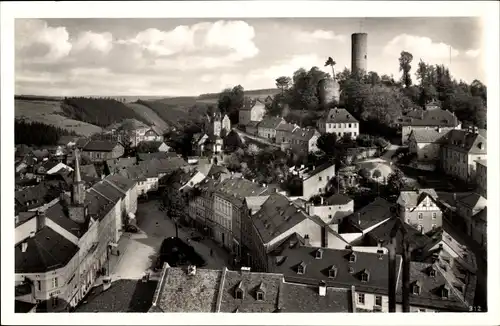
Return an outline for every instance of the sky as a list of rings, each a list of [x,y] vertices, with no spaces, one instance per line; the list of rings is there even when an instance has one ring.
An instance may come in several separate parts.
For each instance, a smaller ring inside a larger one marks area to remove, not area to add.
[[[336,61],[336,72],[351,65],[351,33],[368,32],[368,70],[400,78],[398,58],[403,49],[413,54],[413,73],[420,59],[428,63],[448,65],[454,78],[472,82],[475,78],[485,82],[483,35],[481,18],[443,17],[421,18],[320,18],[184,19],[180,18],[94,19],[15,19],[15,94],[58,96],[117,96],[121,95],[140,96],[189,96],[216,92],[240,84],[247,90],[275,87],[275,79],[281,76],[292,76],[297,69],[316,67],[331,73],[331,67],[323,67],[329,55]]]

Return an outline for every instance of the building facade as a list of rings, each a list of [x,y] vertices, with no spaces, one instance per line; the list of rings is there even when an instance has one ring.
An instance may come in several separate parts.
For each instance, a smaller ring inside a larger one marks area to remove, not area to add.
[[[85,156],[89,158],[93,162],[102,162],[108,160],[120,158],[124,153],[124,148],[119,142],[105,141],[93,140],[86,144],[82,151]]]
[[[352,139],[356,139],[359,134],[359,123],[347,110],[343,109],[334,108],[329,110],[317,123],[317,128],[321,134],[328,133],[332,133],[336,134],[339,139],[345,135],[349,135]]]
[[[415,191],[403,191],[401,192],[397,202],[400,207],[400,215],[404,222],[416,228],[420,233],[427,233],[438,228],[442,228],[442,212],[437,203],[437,195],[433,189],[422,189]]]
[[[302,199],[309,200],[313,196],[322,194],[326,192],[326,188],[331,179],[335,178],[335,164],[325,163],[325,164],[314,169],[308,173],[303,175],[302,188]]]
[[[478,193],[482,195],[483,197],[487,198],[487,160],[485,159],[483,160],[477,160],[476,163],[476,179],[477,189]]]

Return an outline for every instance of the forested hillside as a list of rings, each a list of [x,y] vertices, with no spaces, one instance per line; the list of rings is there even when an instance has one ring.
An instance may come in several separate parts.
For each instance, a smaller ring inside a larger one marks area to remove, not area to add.
[[[27,122],[22,120],[16,119],[15,122],[15,144],[21,144],[38,146],[49,145],[56,145],[60,137],[66,135],[78,135],[74,132],[71,132],[67,130],[42,123],[38,122]]]

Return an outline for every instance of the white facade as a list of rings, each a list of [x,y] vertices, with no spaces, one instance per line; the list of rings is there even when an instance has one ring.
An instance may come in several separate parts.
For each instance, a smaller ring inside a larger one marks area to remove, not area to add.
[[[320,122],[319,122],[318,127],[320,133],[332,133],[336,134],[338,138],[340,138],[347,134],[351,136],[352,139],[356,139],[359,134],[359,123],[355,122],[345,123]]]
[[[327,168],[313,175],[303,177],[303,188],[302,199],[309,200],[312,196],[321,194],[325,193],[327,185],[331,179],[335,177],[335,165],[332,165]]]
[[[332,223],[339,224],[334,221],[340,220],[344,217],[349,215],[354,212],[354,201],[352,200],[346,204],[342,205],[331,205],[325,204],[321,205],[312,205],[308,206],[309,215],[316,215],[321,218],[324,222],[328,224]]]

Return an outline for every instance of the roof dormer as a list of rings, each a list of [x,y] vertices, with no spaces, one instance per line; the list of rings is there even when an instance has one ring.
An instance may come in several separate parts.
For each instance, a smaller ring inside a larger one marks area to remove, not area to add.
[[[449,289],[450,291],[448,284],[447,286],[446,284],[442,286],[441,291],[441,296],[444,300],[445,299],[449,298]]]
[[[369,282],[370,276],[370,272],[366,269],[364,269],[360,274],[361,281],[364,283]]]
[[[305,274],[306,268],[306,264],[303,260],[297,267],[297,274],[301,275]]]
[[[328,277],[331,278],[336,278],[337,274],[337,269],[335,265],[333,265],[329,268],[328,273]]]
[[[241,280],[235,289],[235,298],[241,300],[244,298],[244,292],[243,283]]]
[[[419,281],[415,281],[412,286],[412,294],[416,295],[420,295],[421,291],[421,285]]]
[[[319,248],[315,253],[315,258],[318,259],[322,259],[323,255],[323,249]]]
[[[353,252],[349,254],[348,258],[350,263],[355,263],[357,258],[355,253]]]
[[[256,291],[256,300],[259,301],[264,301],[265,299],[265,287],[263,282],[261,282],[257,288]]]

